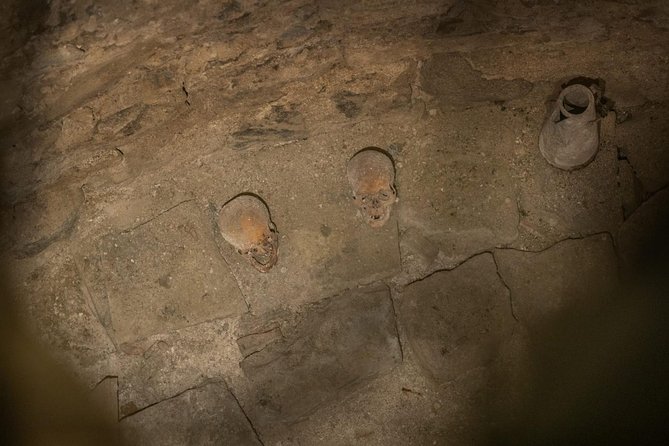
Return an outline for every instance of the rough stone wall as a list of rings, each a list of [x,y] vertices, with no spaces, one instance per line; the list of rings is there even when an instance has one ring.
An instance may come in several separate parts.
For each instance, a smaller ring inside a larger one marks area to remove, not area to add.
[[[616,290],[619,279],[645,261],[648,227],[663,228],[669,180],[669,10],[664,1],[303,1],[89,1],[57,1],[3,4],[0,121],[2,229],[0,243],[21,313],[43,344],[91,390],[108,375],[118,377],[118,412],[121,430],[129,444],[469,444],[483,441],[498,408],[519,398],[527,381],[520,366],[537,331],[575,305],[600,302]],[[604,90],[599,122],[600,148],[593,163],[568,173],[549,166],[537,149],[538,136],[549,105],[564,83],[579,76],[596,81]],[[279,232],[280,262],[267,274],[256,272],[221,238],[215,216],[224,203],[244,191],[263,197]],[[356,213],[346,175],[346,162],[367,145],[383,148],[394,158],[399,201],[384,228],[370,229]]]

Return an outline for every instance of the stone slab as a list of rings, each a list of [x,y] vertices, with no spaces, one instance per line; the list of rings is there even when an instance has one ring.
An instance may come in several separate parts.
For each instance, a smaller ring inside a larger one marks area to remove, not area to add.
[[[252,402],[247,404],[252,418],[265,428],[275,423],[293,422],[309,414],[318,407],[329,404],[350,393],[372,378],[390,370],[400,362],[401,356],[389,290],[385,287],[373,287],[351,291],[307,306],[299,311],[299,318],[293,326],[282,329],[283,336],[256,352],[248,355],[240,364],[250,382]]]
[[[511,290],[514,311],[520,322],[530,327],[539,325],[573,304],[593,302],[615,290],[618,284],[618,269],[616,256],[610,236],[603,234],[577,240],[568,240],[561,242],[542,252],[526,252],[510,249],[499,249],[495,251],[500,273]]]
[[[398,216],[402,230],[414,228],[440,250],[445,262],[451,266],[482,250],[511,243],[516,240],[518,219],[514,165],[517,133],[525,127],[524,117],[505,112],[494,106],[481,106],[473,109],[456,112],[439,112],[432,118],[425,118],[418,130],[423,136],[410,142],[398,158],[398,189],[399,199]]]
[[[617,234],[617,241],[618,251],[621,261],[621,272],[625,277],[654,273],[665,277],[669,267],[669,190],[664,189],[658,192],[636,209],[620,228]]]
[[[481,399],[457,386],[440,388],[420,374],[416,366],[405,362],[390,373],[375,379],[361,391],[313,412],[309,417],[292,424],[285,433],[274,432],[264,437],[267,444],[292,444],[315,445],[323,444],[334,445],[391,445],[478,444],[483,442],[485,411],[481,410]]]
[[[119,393],[119,412],[122,417],[129,415],[186,390],[203,384],[208,380],[218,380],[240,375],[239,363],[242,359],[234,337],[235,324],[233,319],[218,319],[166,333],[152,336],[138,342],[122,344],[118,355]]]
[[[77,221],[84,199],[83,191],[75,186],[59,184],[32,193],[12,204],[10,209],[3,206],[1,210],[3,229],[0,239],[0,245],[9,248],[14,248],[16,257],[27,257],[36,255],[55,242],[68,238],[73,231]]]
[[[636,174],[647,192],[654,192],[669,184],[669,138],[669,117],[667,116],[665,104],[652,103],[636,107],[632,107],[624,111],[630,116],[617,127],[614,141],[621,155],[627,158],[634,168]]]
[[[92,390],[91,396],[94,402],[97,406],[104,419],[115,425],[118,423],[119,418],[118,395],[118,377],[107,376]]]
[[[261,445],[252,428],[234,397],[223,383],[211,383],[186,392],[147,408],[142,411],[123,419],[120,424],[122,436],[125,444],[143,446],[158,445],[162,446],[179,445]]]
[[[495,263],[491,254],[487,253],[475,257],[451,271],[438,272],[408,286],[402,291],[398,313],[411,350],[426,375],[437,382],[447,382],[464,378],[469,374],[492,364],[499,348],[512,334],[515,324],[511,309],[509,293],[497,275]]]
[[[524,79],[485,78],[481,72],[474,69],[469,61],[459,53],[437,53],[426,61],[421,72],[421,86],[428,93],[434,96],[447,107],[459,108],[470,107],[481,103],[512,100],[525,96],[532,88],[532,84]]]
[[[66,247],[57,250],[52,246],[34,257],[16,261],[12,261],[5,264],[12,279],[13,295],[18,297],[17,306],[35,338],[39,340],[60,363],[65,365],[85,386],[92,388],[106,376],[115,374],[115,346],[106,329],[101,323],[87,293],[85,282],[80,274],[75,255]]]
[[[153,219],[120,233],[108,235],[99,240],[95,248],[83,256],[82,263],[89,289],[100,306],[108,306],[108,317],[103,318],[109,322],[119,343],[131,342],[152,335],[214,319],[237,315],[245,312],[247,308],[234,277],[219,253],[214,238],[214,230],[206,213],[202,212],[194,202],[186,202],[158,215]]]
[[[424,277],[438,258],[439,251],[439,247],[428,238],[423,235],[420,230],[414,227],[409,227],[400,235],[400,246],[402,258],[402,275],[395,278],[395,282],[400,282],[417,278]]]
[[[93,404],[92,409],[95,409],[95,413],[110,426],[110,432],[108,441],[112,444],[120,444],[119,414],[118,393],[118,377],[114,376],[107,376],[92,390],[91,397]]]

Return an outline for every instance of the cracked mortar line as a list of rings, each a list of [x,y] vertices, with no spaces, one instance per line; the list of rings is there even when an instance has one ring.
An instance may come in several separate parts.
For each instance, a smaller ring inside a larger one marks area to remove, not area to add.
[[[114,347],[115,351],[119,352],[119,346],[111,332],[114,328],[110,327],[111,321],[107,323],[104,322],[96,305],[89,287],[88,283],[83,274],[83,271],[75,258],[72,259],[82,284],[82,293],[84,296],[86,303],[90,310],[103,328],[107,336]]]
[[[452,272],[469,261],[479,256],[489,254],[492,258],[495,265],[497,277],[509,293],[509,299],[511,314],[514,319],[518,322],[518,319],[515,314],[513,307],[512,291],[503,278],[499,270],[499,267],[493,251],[498,248],[494,248],[492,249],[487,249],[473,254],[464,259],[453,266],[448,268],[443,268],[436,270],[421,278],[407,284],[406,287],[425,280],[434,275],[443,272]]]
[[[609,231],[602,231],[594,233],[579,236],[572,236],[562,239],[561,239],[546,247],[536,251],[526,250],[510,247],[500,247],[496,248],[490,252],[492,255],[496,268],[496,272],[500,280],[507,290],[508,290],[511,310],[512,315],[516,321],[519,321],[514,310],[512,289],[508,285],[501,273],[495,251],[500,251],[507,250],[531,254],[537,254],[542,253],[551,249],[562,243],[569,241],[574,241],[583,240],[604,235],[610,243],[616,257],[617,264],[619,261],[619,256],[615,239]]]
[[[454,265],[443,268],[439,268],[432,271],[424,276],[417,279],[411,281],[401,287],[401,288],[405,288],[422,281],[427,279],[441,272],[445,272],[452,271],[456,269],[465,263],[480,255],[487,253],[491,253],[490,249],[484,249],[486,250],[478,251],[459,261],[454,264]]]
[[[615,252],[616,246],[615,239],[613,235],[610,231],[597,231],[599,232],[588,233],[580,235],[571,235],[564,238],[560,239],[545,247],[538,250],[530,250],[508,246],[498,246],[492,249],[499,250],[510,250],[518,252],[527,253],[541,253],[546,251],[564,242],[571,241],[584,240],[593,237],[604,235],[606,235],[611,243]]]
[[[507,246],[497,246],[477,251],[473,253],[461,260],[450,266],[442,268],[438,268],[417,279],[411,281],[403,285],[398,285],[400,290],[427,279],[432,276],[441,272],[449,272],[454,270],[476,257],[487,253],[494,256],[493,250],[511,250],[524,253],[540,253],[548,250],[556,246],[561,243],[572,240],[583,240],[588,238],[602,235],[606,235],[611,242],[617,257],[617,252],[615,239],[610,231],[599,231],[597,232],[584,234],[579,236],[570,236],[560,239],[549,245],[539,250],[529,250]]]
[[[205,381],[192,386],[185,389],[169,397],[161,399],[139,409],[135,411],[124,415],[119,417],[119,422],[127,418],[138,414],[152,407],[167,401],[173,400],[190,391],[195,390],[206,385],[213,384],[224,384],[227,389],[227,384],[225,381],[217,380],[205,380]]]
[[[405,356],[404,351],[404,346],[402,338],[396,305],[396,300],[400,300],[397,296],[399,292],[397,284],[391,281],[388,283],[384,282],[389,292],[389,296],[391,305],[398,344],[400,351],[400,359],[403,364]],[[400,268],[402,268],[402,259],[403,259],[401,247],[401,234],[399,220],[396,220],[395,223],[397,235],[397,248],[400,261]]]
[[[396,333],[398,344],[400,351],[400,359],[403,364],[404,360],[404,346],[400,329],[400,324],[398,318],[398,314],[395,303],[397,291],[392,288],[393,287],[388,287],[390,294],[389,299],[390,297],[391,307],[393,312],[393,316],[394,320]]]
[[[455,270],[472,259],[485,254],[490,254],[495,264],[497,276],[509,293],[511,313],[515,320],[519,321],[514,311],[513,304],[513,294],[511,289],[508,285],[499,271],[499,267],[495,253],[496,250],[510,250],[518,252],[535,254],[544,252],[564,242],[574,240],[584,240],[588,238],[605,235],[611,244],[616,256],[616,260],[619,261],[619,256],[615,239],[610,231],[598,231],[600,232],[590,233],[578,236],[570,236],[556,241],[548,246],[536,251],[522,249],[511,247],[495,247],[475,252],[452,266],[437,269],[418,279],[412,281],[400,287],[402,289],[427,279],[434,275],[443,272],[450,272]],[[400,291],[391,288],[391,294]]]
[[[172,210],[185,203],[194,201],[194,198],[189,198],[178,203],[160,212],[154,216],[145,221],[138,224],[128,229],[121,231],[121,234],[129,233],[155,220],[166,213]]]
[[[505,287],[509,294],[509,299],[510,311],[512,316],[516,322],[520,322],[514,310],[514,306],[513,293],[506,281],[501,274],[497,258],[496,257],[494,251],[491,253],[493,261],[495,265],[496,271],[498,278],[504,287]]]
[[[243,407],[241,403],[235,394],[229,386],[224,381],[226,388],[237,404],[240,410],[246,419],[257,440],[261,446],[266,446],[260,435],[253,422]]]

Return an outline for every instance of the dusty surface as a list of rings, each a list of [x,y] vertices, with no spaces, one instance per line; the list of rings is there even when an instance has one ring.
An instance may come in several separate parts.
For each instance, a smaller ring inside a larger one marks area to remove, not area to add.
[[[231,444],[260,445],[259,441],[255,438],[253,430],[230,391],[222,383],[208,383],[198,388],[175,396],[154,406],[148,408],[135,416],[124,419],[121,424],[125,442],[130,445],[172,445],[193,444],[206,445]],[[169,437],[164,434],[170,432]]]
[[[204,215],[191,203],[183,203],[147,222],[142,223],[119,234],[104,237],[90,248],[81,261],[86,293],[90,292],[94,306],[113,332],[118,343],[131,342],[151,335],[217,318],[227,317],[247,310],[238,286],[229,268],[216,248],[211,226]]]
[[[118,377],[118,405],[123,437],[136,444],[398,444],[468,444],[485,441],[487,431],[500,426],[493,418],[523,392],[524,361],[542,328],[572,309],[608,302],[619,281],[647,270],[649,250],[666,259],[662,236],[667,219],[669,66],[669,11],[666,2],[442,1],[275,1],[183,2],[42,1],[5,3],[2,7],[0,146],[4,168],[0,199],[3,217],[0,244],[21,312],[41,341],[91,390],[107,376]],[[538,136],[549,105],[564,82],[580,76],[600,80],[606,100],[601,107],[599,152],[592,163],[571,173],[553,168],[538,153]],[[221,206],[240,193],[257,194],[267,203],[279,235],[279,261],[268,273],[259,273],[223,239],[216,222]],[[362,148],[379,146],[394,158],[398,200],[383,228],[369,228],[354,204],[346,173],[347,161]]]

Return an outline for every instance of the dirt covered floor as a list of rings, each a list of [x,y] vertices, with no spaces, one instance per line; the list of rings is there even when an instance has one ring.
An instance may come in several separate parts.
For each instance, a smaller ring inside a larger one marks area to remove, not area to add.
[[[409,445],[498,443],[567,444],[598,422],[612,421],[591,405],[617,386],[643,394],[645,390],[619,383],[612,371],[649,344],[641,328],[652,327],[660,311],[643,302],[631,306],[619,291],[657,264],[647,248],[666,261],[658,239],[669,216],[669,4],[665,0],[349,1],[11,0],[1,5],[0,146],[4,172],[0,192],[3,221],[0,242],[18,313],[43,346],[87,388],[103,395],[125,442],[140,445]],[[547,164],[538,149],[539,131],[562,85],[578,77],[598,88],[599,151],[592,163],[566,172]],[[263,197],[278,232],[279,262],[267,273],[258,272],[222,237],[217,218],[223,204],[243,192]],[[366,225],[353,201],[346,162],[369,145],[383,149],[394,161],[397,196],[389,221],[380,229]]]

